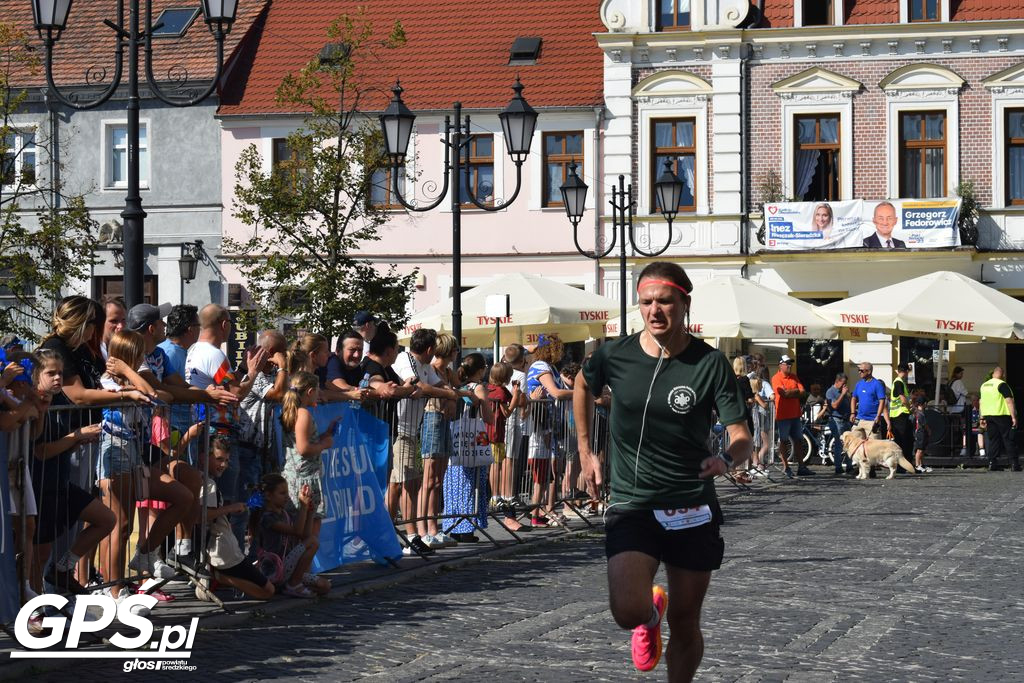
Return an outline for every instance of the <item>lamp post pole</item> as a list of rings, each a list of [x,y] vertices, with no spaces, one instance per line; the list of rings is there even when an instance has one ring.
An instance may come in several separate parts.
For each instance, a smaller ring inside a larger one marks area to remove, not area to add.
[[[399,170],[405,159],[415,117],[401,99],[403,90],[397,82],[392,89],[394,97],[380,119],[390,166],[393,194],[404,207],[415,212],[429,211],[439,206],[449,190],[452,215],[453,280],[452,330],[461,351],[463,345],[461,291],[461,231],[462,187],[471,187],[468,163],[463,163],[462,155],[467,152],[471,139],[470,115],[463,117],[461,102],[455,102],[453,106],[454,124],[450,116],[445,116],[445,132],[442,141],[445,146],[444,185],[437,197],[424,206],[413,205],[404,197],[399,181]],[[510,198],[499,204],[487,204],[479,200],[476,190],[467,193],[468,200],[479,209],[489,212],[501,211],[511,205],[518,196],[522,185],[522,167],[529,153],[538,115],[522,96],[523,87],[518,78],[512,88],[515,94],[507,107],[499,114],[508,154],[516,166],[516,187]]]
[[[174,85],[176,91],[185,92],[185,97],[169,95],[163,91],[153,73],[152,52],[152,35],[155,28],[152,21],[152,0],[145,0],[144,25],[141,20],[140,0],[131,0],[128,4],[128,28],[124,27],[124,0],[118,0],[117,23],[106,19],[102,22],[117,33],[113,78],[94,97],[82,101],[79,93],[62,94],[53,78],[53,49],[66,25],[73,0],[32,0],[35,28],[45,44],[45,69],[49,91],[64,105],[76,110],[87,110],[99,107],[112,97],[127,75],[127,190],[123,212],[124,276],[124,294],[129,308],[143,301],[145,256],[144,251],[144,220],[146,216],[140,193],[140,138],[139,53],[141,48],[145,48],[145,79],[151,92],[160,100],[168,105],[182,107],[197,104],[213,93],[222,73],[224,40],[234,21],[237,4],[236,0],[202,0],[202,10],[207,24],[216,41],[216,73],[208,86],[198,94],[189,90],[188,75]],[[90,84],[101,84],[105,78],[97,78],[91,66],[86,72],[85,81]],[[123,73],[125,51],[129,60],[127,74]],[[98,72],[105,76],[105,70]]]
[[[561,188],[566,213],[573,227],[574,243],[578,253],[591,259],[598,260],[608,256],[619,243],[620,303],[619,336],[627,336],[626,321],[628,299],[626,270],[627,258],[627,244],[642,256],[653,258],[665,252],[672,243],[672,226],[684,185],[673,171],[671,161],[666,159],[664,171],[655,183],[655,197],[668,226],[666,242],[658,251],[647,252],[636,245],[633,230],[633,184],[625,185],[625,175],[618,175],[618,186],[612,185],[612,195],[609,203],[612,209],[612,229],[611,242],[605,250],[588,252],[580,244],[578,237],[578,226],[585,210],[585,200],[588,187],[578,175],[576,163],[571,163],[569,176]]]

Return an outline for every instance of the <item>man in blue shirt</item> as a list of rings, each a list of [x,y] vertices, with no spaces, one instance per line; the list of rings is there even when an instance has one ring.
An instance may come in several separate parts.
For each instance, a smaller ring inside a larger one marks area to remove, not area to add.
[[[886,427],[886,433],[891,432],[891,425],[886,405],[886,392],[884,383],[873,377],[873,367],[871,363],[859,363],[858,371],[860,378],[854,389],[851,405],[851,412],[855,417],[857,426],[862,427],[868,434],[870,438],[880,438],[871,431],[878,420],[884,420]]]
[[[158,346],[165,353],[167,366],[165,370],[166,374],[179,376],[184,383],[185,379],[184,367],[188,349],[197,341],[199,332],[198,310],[196,306],[183,304],[172,307],[167,319],[166,338]],[[171,405],[171,426],[183,435],[193,424],[191,417],[191,405],[183,403]]]
[[[851,398],[847,375],[843,373],[838,373],[835,379],[834,385],[826,391],[825,397],[829,412],[829,426],[833,439],[832,445],[835,473],[840,476],[844,473],[843,460],[843,445],[841,439],[842,433],[849,430],[851,425]]]

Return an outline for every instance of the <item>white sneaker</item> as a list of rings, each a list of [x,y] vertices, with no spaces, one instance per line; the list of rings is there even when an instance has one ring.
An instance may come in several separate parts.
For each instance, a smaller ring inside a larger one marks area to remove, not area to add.
[[[448,547],[457,546],[458,544],[457,540],[449,534],[441,532],[433,538],[440,540],[443,544],[444,547]]]
[[[162,560],[158,559],[153,562],[153,569],[151,573],[152,577],[156,579],[167,580],[172,579],[177,573],[174,568],[173,568]]]
[[[130,610],[133,615],[145,617],[151,613],[151,610],[142,605],[135,605]],[[118,606],[129,597],[134,594],[125,587],[123,587],[115,600]]]
[[[430,534],[422,536],[423,543],[428,547],[436,549],[445,547],[444,540],[438,536],[431,536]]]

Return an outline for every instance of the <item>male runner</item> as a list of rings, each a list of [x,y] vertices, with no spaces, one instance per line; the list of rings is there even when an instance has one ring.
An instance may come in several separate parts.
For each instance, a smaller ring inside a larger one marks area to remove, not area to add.
[[[686,332],[692,284],[681,267],[664,261],[649,264],[640,275],[638,293],[645,331],[604,344],[589,358],[574,387],[574,409],[583,473],[594,494],[601,481],[600,467],[591,449],[590,427],[594,401],[606,385],[611,388],[611,500],[606,515],[606,549],[611,613],[620,627],[633,629],[632,650],[634,665],[643,672],[655,668],[661,656],[661,621],[666,612],[672,635],[667,646],[668,677],[671,682],[692,680],[704,653],[699,614],[712,571],[720,567],[725,546],[718,530],[723,520],[712,480],[747,460],[753,450],[743,404],[731,366],[723,354]],[[730,443],[727,453],[712,457],[707,440],[713,425],[713,409],[727,429]],[[669,591],[652,583],[659,566],[664,561]]]

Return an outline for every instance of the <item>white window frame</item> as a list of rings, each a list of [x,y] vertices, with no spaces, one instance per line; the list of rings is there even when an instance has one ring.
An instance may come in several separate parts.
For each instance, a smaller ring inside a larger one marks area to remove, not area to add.
[[[833,20],[832,25],[837,26],[842,26],[844,18],[844,0],[832,0],[833,4]],[[803,27],[803,4],[808,0],[794,0],[794,27]],[[907,0],[903,0],[904,4]]]
[[[493,147],[493,195],[492,205],[498,206],[507,200],[505,188],[505,166],[506,162],[512,163],[508,156],[502,130],[491,130],[471,123],[470,135],[491,135]],[[438,174],[432,177],[438,178],[438,190],[443,184],[443,164],[438,163],[436,168],[424,170],[428,183],[432,174]],[[451,197],[455,187],[449,187],[446,198],[439,209],[441,213],[451,213]],[[471,203],[461,205],[461,212],[482,212],[477,207]],[[409,156],[414,155],[413,142],[410,140]],[[459,183],[465,182],[464,170]],[[439,130],[443,130],[443,124],[439,124]],[[443,160],[443,151],[438,157]],[[413,140],[417,136],[414,131]],[[535,151],[536,147],[530,146]],[[508,211],[507,207],[502,212]],[[409,174],[407,169],[407,180]]]
[[[0,185],[0,192],[9,193],[20,191],[31,191],[37,187],[40,169],[39,146],[38,139],[34,140],[35,168],[35,174],[36,182],[31,184],[20,184],[17,180],[21,176],[24,165],[24,144],[22,136],[30,131],[35,139],[38,131],[36,126],[31,125],[27,126],[12,126],[10,132],[15,138],[14,151],[14,170],[16,181],[14,185]]]
[[[888,198],[901,198],[899,192],[900,151],[899,130],[900,116],[904,113],[919,111],[943,111],[946,115],[946,197],[954,197],[956,188],[959,184],[959,104],[957,95],[948,95],[931,99],[908,101],[889,100],[887,110],[888,152],[887,156]]]
[[[783,134],[783,146],[782,174],[785,196],[795,197],[795,166],[794,161],[797,137],[795,121],[797,116],[810,115],[839,114],[840,123],[840,196],[837,201],[853,200],[853,122],[852,99],[841,95],[822,94],[815,103],[797,103],[787,100],[782,100]]]
[[[128,186],[127,179],[123,182],[113,182],[113,129],[123,127],[127,129],[128,124],[125,119],[101,121],[101,133],[100,137],[102,146],[101,161],[102,190],[123,190]],[[139,184],[140,190],[147,190],[151,188],[152,146],[152,130],[149,118],[140,120],[139,124],[140,136],[140,153],[143,149],[147,152],[145,163],[140,163],[140,175]],[[141,138],[143,129],[145,133],[145,139]]]
[[[583,136],[583,162],[576,171],[589,187],[583,208],[590,210],[595,208],[595,196],[604,190],[601,179],[596,178],[596,168],[593,119],[589,119],[588,125],[582,125],[582,119],[577,126],[568,121],[560,122],[552,122],[550,127],[535,130],[531,148],[534,152],[528,158],[528,179],[529,185],[528,210],[540,210],[564,213],[564,206],[544,206],[544,177],[545,171],[544,134],[581,131]]]
[[[711,84],[692,73],[680,70],[667,70],[652,75],[644,79],[633,88],[632,93],[637,108],[638,128],[638,162],[637,186],[633,194],[637,199],[637,218],[660,218],[660,214],[651,214],[650,199],[653,195],[653,183],[657,178],[652,178],[651,159],[653,144],[651,139],[652,122],[661,119],[693,118],[695,122],[695,180],[697,184],[696,209],[692,214],[688,212],[679,216],[706,216],[710,214],[709,173],[708,108],[713,92]],[[606,185],[616,181],[611,176]]]
[[[989,90],[992,104],[991,113],[993,125],[992,170],[993,185],[992,198],[992,208],[1001,209],[1011,207],[1006,201],[1006,132],[1005,116],[1007,109],[1024,109],[1024,61],[996,74],[982,82],[984,87]]]
[[[653,184],[656,178],[652,177],[651,160],[653,147],[652,134],[652,125],[656,120],[693,118],[695,122],[694,136],[696,149],[695,166],[697,189],[696,208],[693,214],[680,212],[680,216],[705,216],[709,214],[709,175],[708,171],[709,161],[707,115],[707,101],[695,105],[685,106],[658,104],[646,104],[640,109],[638,154],[640,162],[638,166],[638,191],[633,191],[637,202],[637,216],[647,218],[656,217],[661,214],[651,213],[651,197],[653,197]]]
[[[950,0],[939,0],[939,11],[938,22],[916,22],[919,23],[936,23],[949,22],[951,14],[950,11]],[[899,8],[900,16],[900,23],[905,24],[910,23],[908,0],[900,0]]]
[[[1006,200],[1006,184],[1008,180],[1006,170],[1006,110],[1011,109],[1019,109],[1024,110],[1024,96],[1020,95],[1012,96],[1001,96],[993,95],[993,134],[992,203],[993,208],[1000,209],[1020,206],[1008,204]]]

